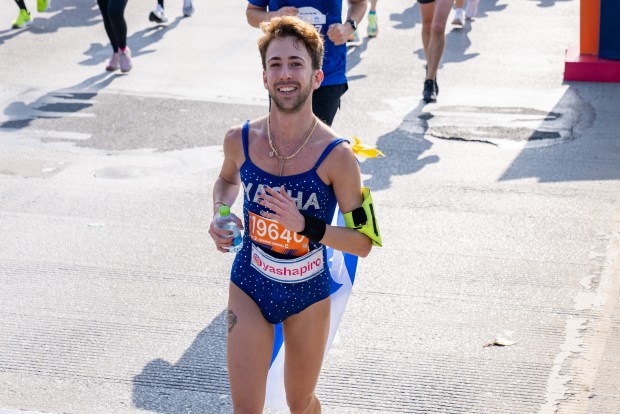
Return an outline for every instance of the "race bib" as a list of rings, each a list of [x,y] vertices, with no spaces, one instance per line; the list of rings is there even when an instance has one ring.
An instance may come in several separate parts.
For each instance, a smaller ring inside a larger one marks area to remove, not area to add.
[[[314,26],[317,28],[317,31],[321,32],[322,27],[326,24],[326,16],[318,10],[312,7],[300,7],[298,11],[297,17]]]
[[[255,243],[269,247],[272,251],[293,256],[303,256],[309,252],[309,239],[285,228],[278,222],[253,213],[249,210],[249,226],[250,238]]]
[[[302,257],[291,259],[278,259],[269,255],[256,245],[252,244],[251,253],[251,266],[265,277],[281,283],[298,283],[310,280],[324,271],[323,246]]]

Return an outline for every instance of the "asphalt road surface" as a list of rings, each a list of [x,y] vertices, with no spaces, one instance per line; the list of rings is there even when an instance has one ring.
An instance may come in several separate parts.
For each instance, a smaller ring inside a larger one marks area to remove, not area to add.
[[[326,413],[461,413],[612,414],[620,412],[620,195],[620,84],[563,83],[564,51],[579,41],[579,2],[575,0],[483,0],[477,18],[461,29],[447,28],[446,54],[439,72],[440,101],[426,106],[420,101],[424,72],[419,6],[412,0],[379,1],[379,37],[366,38],[366,21],[360,23],[361,44],[348,49],[349,87],[333,127],[345,137],[357,136],[382,150],[388,157],[360,162],[365,185],[372,187],[385,243],[362,261],[338,338],[324,364],[317,391]],[[245,2],[195,2],[196,14],[183,19],[180,0],[165,1],[170,23],[157,27],[146,19],[155,2],[129,1],[126,14],[135,67],[129,75],[104,73],[110,50],[95,1],[55,0],[45,14],[28,0],[35,22],[26,30],[8,29],[17,9],[11,0],[0,3],[0,405],[1,414],[28,411],[50,413],[232,413],[225,358],[225,310],[231,257],[217,252],[208,235],[212,186],[222,160],[221,143],[227,128],[268,112],[256,42],[259,33],[245,22]]]

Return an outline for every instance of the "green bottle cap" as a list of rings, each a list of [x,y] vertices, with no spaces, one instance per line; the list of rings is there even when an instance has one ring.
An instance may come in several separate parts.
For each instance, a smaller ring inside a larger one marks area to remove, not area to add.
[[[228,216],[230,213],[230,207],[226,205],[221,205],[219,208],[219,215],[223,217]]]

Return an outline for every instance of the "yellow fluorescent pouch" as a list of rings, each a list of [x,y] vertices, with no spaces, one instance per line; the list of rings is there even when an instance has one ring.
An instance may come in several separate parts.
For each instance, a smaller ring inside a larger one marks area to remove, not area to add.
[[[369,237],[372,241],[373,246],[382,246],[382,242],[379,227],[375,215],[374,207],[371,192],[369,188],[363,187],[362,189],[363,201],[362,206],[350,212],[343,214],[346,227],[353,228]]]

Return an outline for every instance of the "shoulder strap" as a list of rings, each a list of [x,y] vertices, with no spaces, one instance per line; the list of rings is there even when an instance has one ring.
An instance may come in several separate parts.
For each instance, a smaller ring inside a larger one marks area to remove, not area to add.
[[[247,120],[244,124],[242,130],[242,139],[244,154],[246,159],[249,159],[248,149],[249,135],[249,120]]]
[[[337,138],[330,142],[330,143],[325,149],[318,160],[313,169],[317,169],[323,161],[336,146],[343,142],[349,142],[349,141],[343,138]]]

